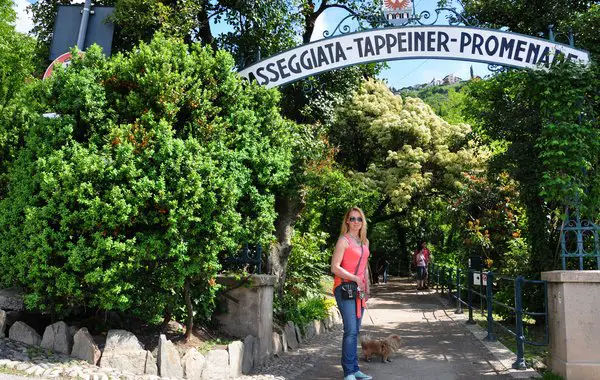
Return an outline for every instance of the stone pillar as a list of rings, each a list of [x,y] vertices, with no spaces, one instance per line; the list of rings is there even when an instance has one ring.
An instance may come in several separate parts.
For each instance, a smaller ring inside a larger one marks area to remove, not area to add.
[[[542,273],[542,279],[548,281],[549,345],[549,368],[554,372],[562,376],[567,380],[600,379],[600,279],[600,270],[587,270],[585,271],[554,271]]]
[[[239,284],[242,281],[231,276],[219,276],[217,282],[230,290],[219,296],[219,300],[226,304],[226,311],[216,317],[223,331],[233,336],[241,338],[251,335],[257,338],[258,349],[254,364],[257,365],[264,362],[268,357],[272,356],[273,308],[273,296],[276,277],[271,275],[252,275],[245,284]]]

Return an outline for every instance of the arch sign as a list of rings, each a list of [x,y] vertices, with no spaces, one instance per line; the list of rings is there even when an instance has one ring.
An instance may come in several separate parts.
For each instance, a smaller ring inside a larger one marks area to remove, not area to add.
[[[290,83],[312,75],[348,66],[373,62],[409,59],[439,59],[472,61],[519,68],[543,69],[564,61],[571,61],[586,64],[590,61],[588,52],[570,46],[520,34],[476,27],[444,26],[433,25],[374,29],[366,31],[346,34],[309,43],[268,58],[242,70],[240,74],[250,80],[255,80],[260,84],[270,88]]]

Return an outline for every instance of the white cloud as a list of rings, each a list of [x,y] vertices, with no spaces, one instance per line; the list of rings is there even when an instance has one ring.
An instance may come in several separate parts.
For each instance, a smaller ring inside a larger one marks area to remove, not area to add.
[[[31,13],[27,11],[27,7],[31,4],[26,0],[13,0],[13,6],[17,14],[17,18],[16,20],[15,27],[18,32],[24,33],[28,33],[33,27],[33,23]]]
[[[339,8],[329,8],[318,17],[315,24],[311,38],[311,42],[325,38],[323,34],[326,30],[331,33],[335,30],[333,30],[336,26],[341,27],[345,25],[351,28],[352,32],[356,29],[357,25],[356,21],[346,19],[342,25],[338,25],[345,17],[349,15],[346,11]],[[336,36],[340,34],[339,29],[336,33]]]
[[[311,42],[314,41],[319,40],[323,38],[323,33],[328,27],[328,23],[324,14],[321,14],[317,19],[315,23],[315,28],[314,26],[313,32],[311,36]]]

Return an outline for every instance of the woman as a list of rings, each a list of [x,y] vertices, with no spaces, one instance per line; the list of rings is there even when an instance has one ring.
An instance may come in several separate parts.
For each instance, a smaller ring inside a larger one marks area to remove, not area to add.
[[[417,274],[417,290],[422,290],[427,289],[426,283],[427,275],[427,266],[429,261],[429,257],[430,253],[426,246],[426,242],[424,240],[415,252],[414,257],[414,264],[416,268]]]
[[[368,380],[373,378],[361,372],[358,365],[357,344],[363,312],[369,294],[368,271],[369,243],[366,237],[367,231],[367,223],[363,212],[360,208],[352,207],[345,214],[341,228],[341,233],[332,256],[331,269],[334,275],[334,293],[338,307],[342,316],[344,328],[341,363],[344,374],[344,380]],[[362,296],[358,296],[354,299],[342,299],[342,282],[356,282]]]

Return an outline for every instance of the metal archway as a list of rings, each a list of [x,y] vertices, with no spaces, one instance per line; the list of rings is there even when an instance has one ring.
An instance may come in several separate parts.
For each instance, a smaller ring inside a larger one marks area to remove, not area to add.
[[[480,62],[507,67],[545,69],[558,62],[571,61],[586,64],[590,61],[588,52],[571,46],[521,34],[476,27],[432,25],[373,29],[320,40],[294,48],[263,60],[240,71],[241,75],[269,88],[291,83],[306,77],[349,66],[367,63],[407,59],[438,59]]]
[[[572,34],[568,37],[569,45],[557,43],[551,25],[549,29],[549,40],[515,33],[478,27],[478,20],[464,17],[456,9],[445,7],[437,8],[434,15],[428,11],[417,13],[414,4],[414,0],[387,0],[382,3],[381,13],[367,16],[348,10],[350,14],[343,18],[333,31],[324,31],[325,39],[299,46],[263,60],[241,70],[241,75],[269,88],[288,84],[304,78],[344,67],[367,63],[408,59],[433,59],[458,60],[488,63],[491,68],[503,68],[507,67],[544,69],[561,62],[572,61],[588,65],[589,53],[574,47]],[[442,13],[450,14],[449,25],[435,25]],[[350,33],[351,29],[346,23],[347,19],[358,23],[359,32]],[[338,31],[342,35],[334,36]]]

